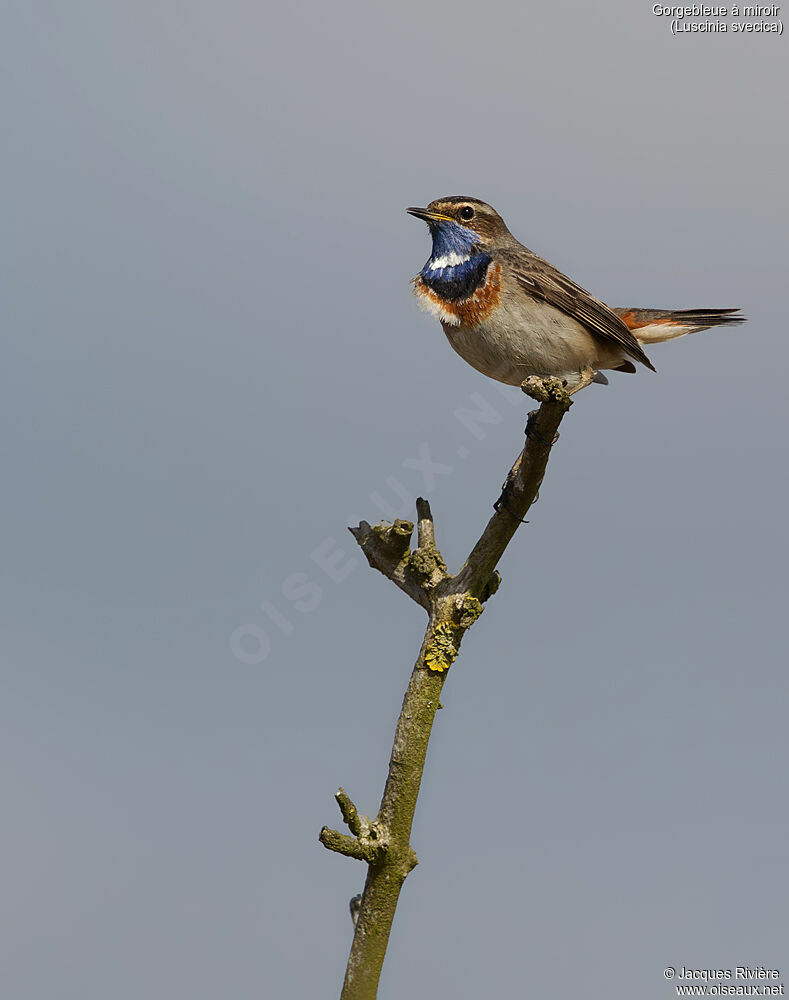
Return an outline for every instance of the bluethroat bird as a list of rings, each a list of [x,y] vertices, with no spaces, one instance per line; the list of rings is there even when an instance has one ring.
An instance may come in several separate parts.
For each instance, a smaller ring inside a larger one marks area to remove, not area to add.
[[[468,363],[484,374],[506,384],[520,385],[527,376],[558,376],[572,392],[592,381],[608,384],[602,370],[636,372],[635,361],[655,371],[642,346],[667,340],[715,326],[729,326],[745,321],[737,309],[689,309],[676,311],[636,308],[609,308],[545,260],[515,240],[498,213],[489,205],[472,197],[454,196],[435,200],[425,208],[407,208],[407,212],[427,222],[432,239],[432,255],[412,283],[420,305],[437,316],[452,347]]]

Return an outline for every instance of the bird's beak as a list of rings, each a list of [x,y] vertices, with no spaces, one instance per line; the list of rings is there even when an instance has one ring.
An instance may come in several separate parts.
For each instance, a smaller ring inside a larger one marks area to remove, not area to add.
[[[454,221],[451,217],[440,213],[431,211],[425,208],[410,207],[405,210],[408,213],[427,222],[436,221]]]

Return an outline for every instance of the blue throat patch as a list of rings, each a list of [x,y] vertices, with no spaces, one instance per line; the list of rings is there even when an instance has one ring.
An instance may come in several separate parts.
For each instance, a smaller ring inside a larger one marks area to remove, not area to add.
[[[453,302],[470,297],[484,282],[491,257],[479,248],[477,233],[454,222],[431,222],[430,227],[433,244],[431,256],[419,273],[425,284],[443,298]],[[461,263],[438,268],[433,266],[436,261],[453,254],[469,258]]]

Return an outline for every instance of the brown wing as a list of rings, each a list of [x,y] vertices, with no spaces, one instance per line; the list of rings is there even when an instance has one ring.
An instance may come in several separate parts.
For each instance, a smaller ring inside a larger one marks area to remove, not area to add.
[[[627,325],[609,308],[546,261],[531,252],[519,253],[517,259],[511,261],[514,276],[523,289],[530,295],[559,309],[583,325],[591,332],[619,345],[631,356],[655,372],[655,369]]]

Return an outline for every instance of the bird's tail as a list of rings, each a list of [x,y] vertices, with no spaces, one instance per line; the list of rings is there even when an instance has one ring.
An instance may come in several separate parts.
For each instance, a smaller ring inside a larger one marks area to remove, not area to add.
[[[651,344],[661,342],[716,326],[729,326],[742,324],[745,320],[738,309],[691,309],[671,311],[664,310],[629,308],[616,308],[612,310],[619,316],[641,344]]]

